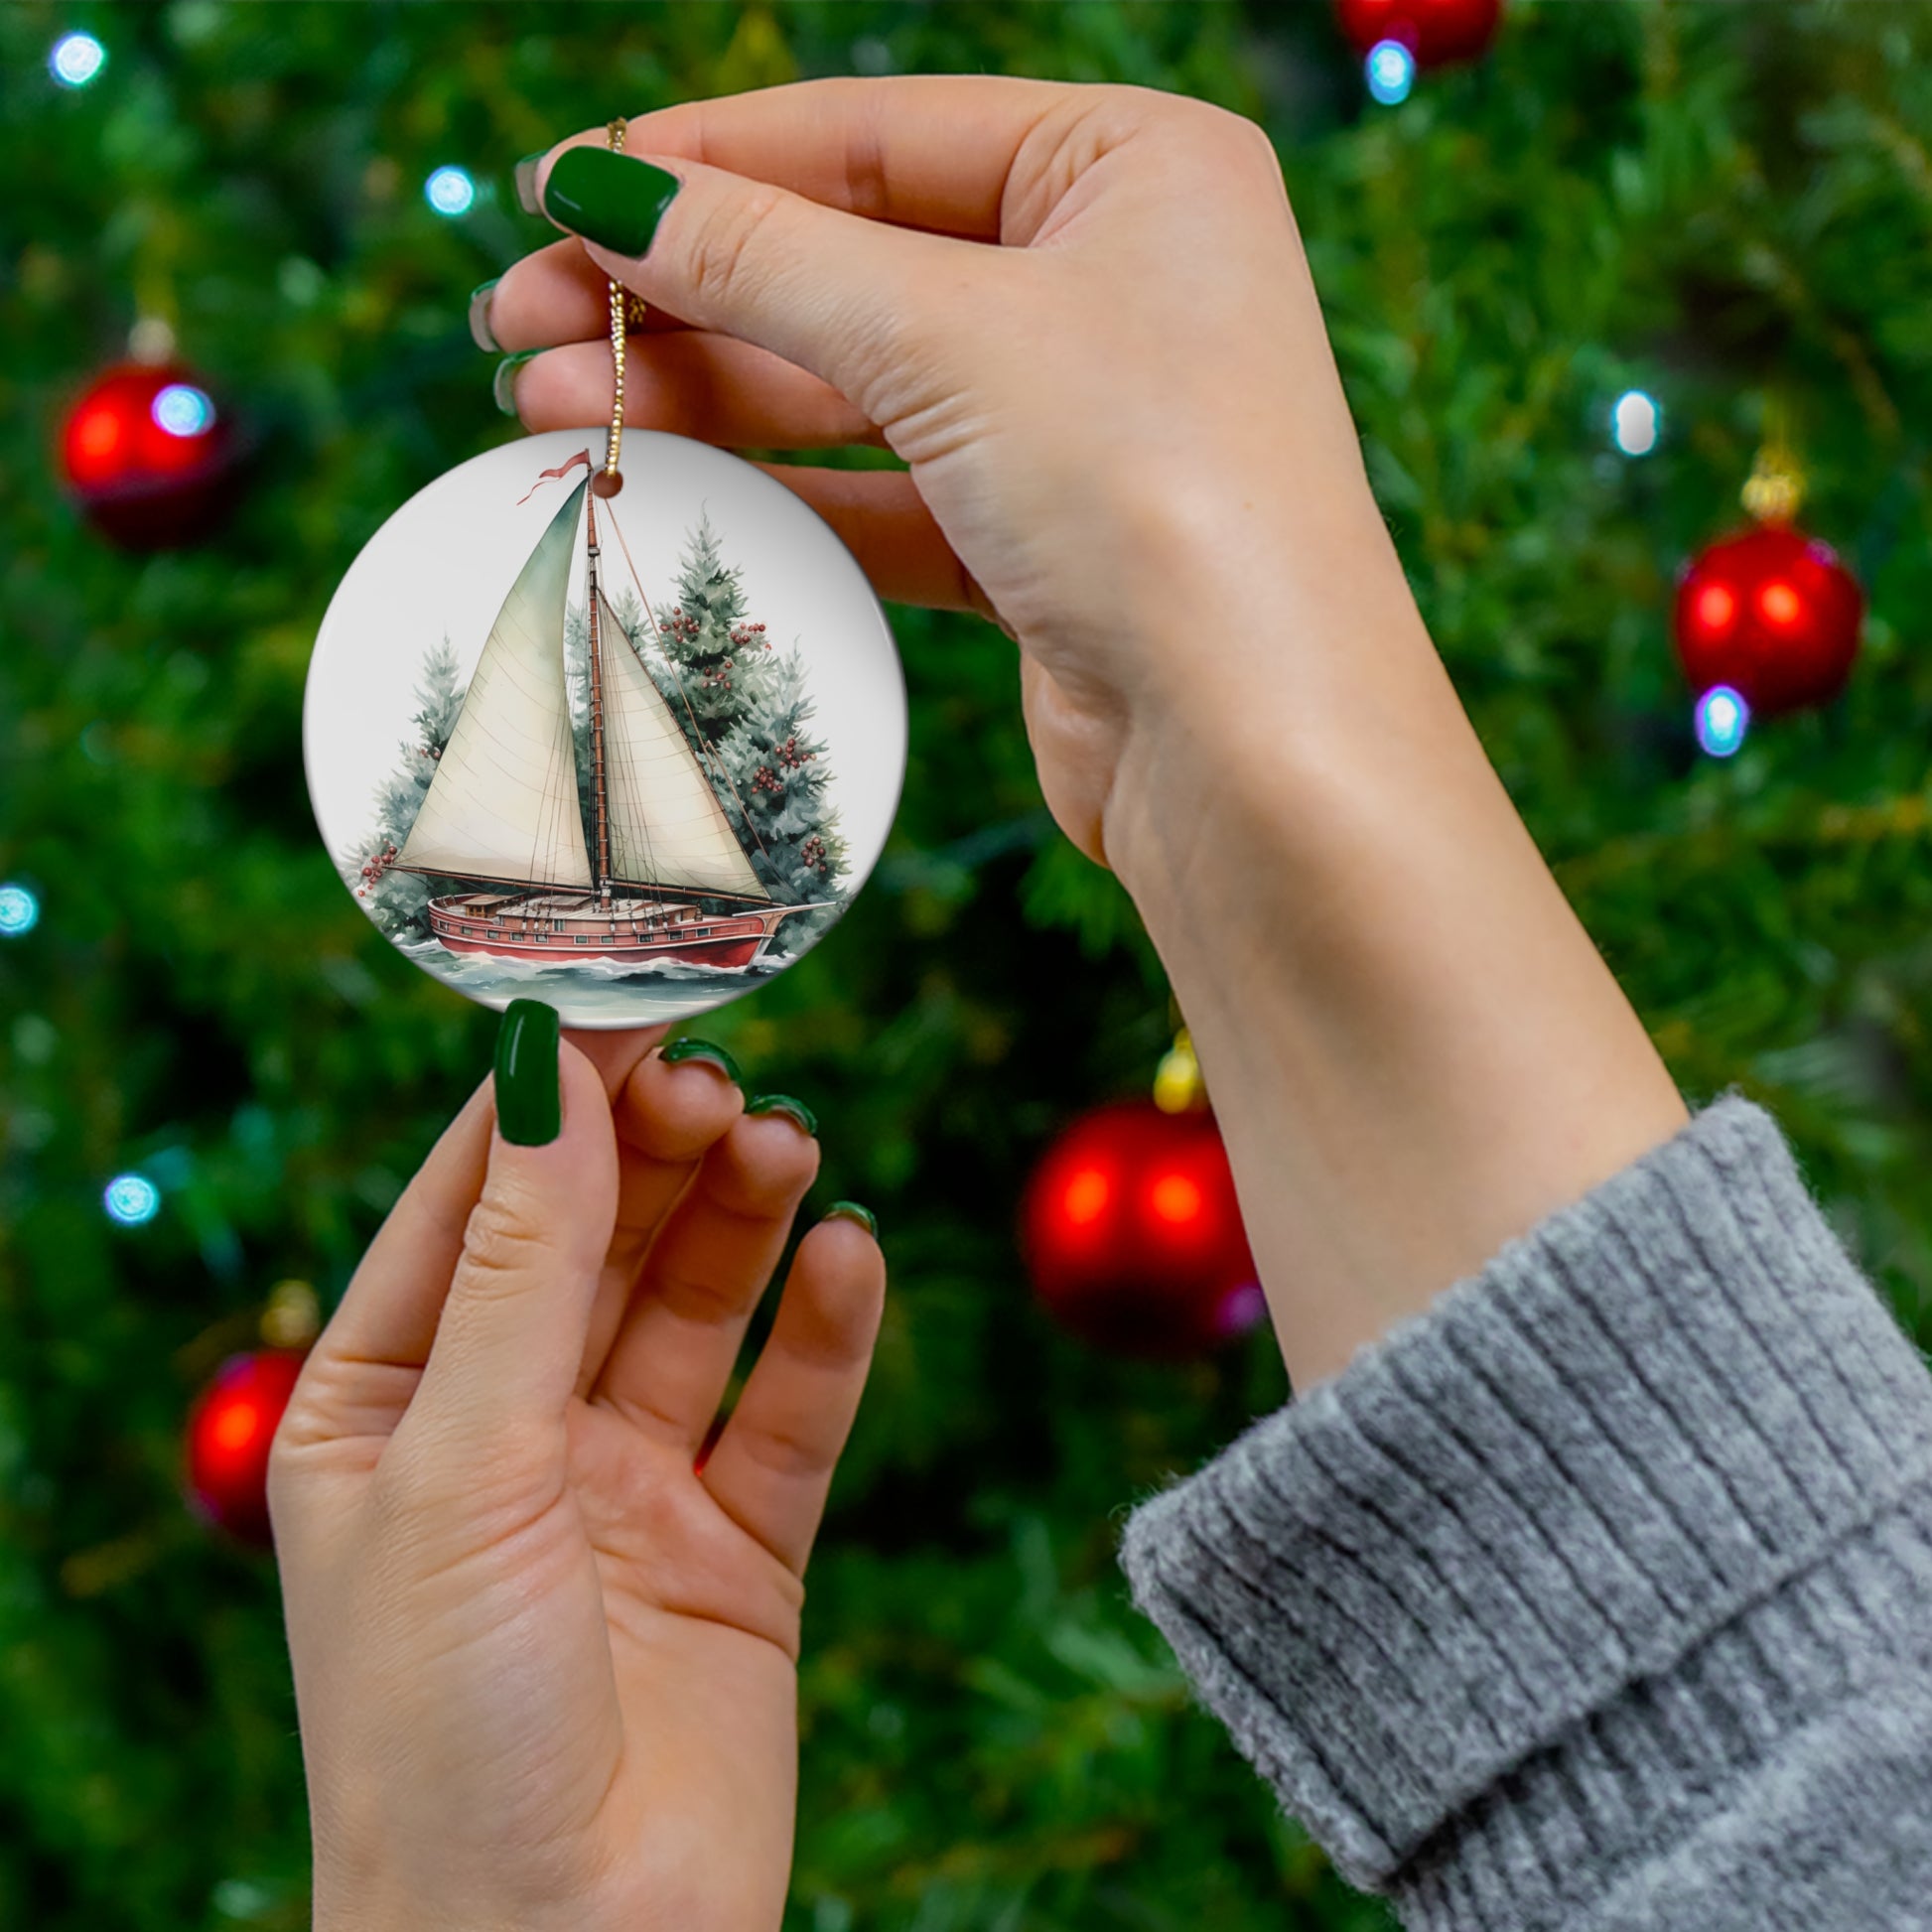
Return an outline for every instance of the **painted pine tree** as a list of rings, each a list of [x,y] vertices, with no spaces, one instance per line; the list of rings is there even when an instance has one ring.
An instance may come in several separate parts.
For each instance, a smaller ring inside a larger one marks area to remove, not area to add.
[[[807,689],[803,656],[796,647],[771,660],[743,716],[718,749],[718,758],[731,781],[730,787],[755,836],[755,844],[781,887],[801,899],[828,897],[847,869],[847,845],[839,831],[839,814],[826,797],[831,777],[824,741],[810,729],[815,707]]]
[[[364,849],[342,862],[343,873],[381,929],[393,938],[420,938],[428,936],[426,908],[433,885],[425,877],[394,871],[394,864],[412,829],[461,711],[466,689],[459,685],[457,658],[447,636],[427,653],[416,693],[416,739],[400,746],[397,766],[377,789],[375,821]]]
[[[757,700],[769,647],[764,625],[750,619],[740,571],[727,565],[707,513],[702,513],[681,554],[678,582],[668,610],[659,612],[661,634],[655,640],[674,670],[677,689],[666,693],[683,729],[699,751],[721,744]]]
[[[774,654],[765,623],[752,617],[739,570],[728,564],[708,515],[702,515],[684,545],[676,591],[644,654],[687,739],[699,754],[722,804],[753,860],[781,895],[806,899],[827,897],[847,871],[846,846],[827,796],[831,778],[824,742],[808,729],[814,706],[806,686],[806,667],[796,647],[782,657]],[[638,609],[619,618],[641,644],[648,621]],[[822,920],[798,921],[798,938],[813,932]]]

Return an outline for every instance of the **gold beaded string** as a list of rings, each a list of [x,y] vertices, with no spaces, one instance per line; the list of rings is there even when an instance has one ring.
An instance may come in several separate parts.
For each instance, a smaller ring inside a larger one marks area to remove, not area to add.
[[[622,485],[620,470],[624,414],[626,331],[629,320],[642,321],[644,306],[639,299],[629,298],[621,283],[614,280],[609,283],[610,326],[614,372],[614,403],[604,471],[594,485],[599,496],[614,496]],[[628,128],[624,119],[615,118],[607,125],[607,142],[611,151],[622,153]]]

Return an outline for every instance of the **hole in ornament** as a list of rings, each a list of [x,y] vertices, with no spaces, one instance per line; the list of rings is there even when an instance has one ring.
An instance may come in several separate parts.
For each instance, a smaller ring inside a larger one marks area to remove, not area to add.
[[[623,480],[621,472],[599,471],[594,478],[592,484],[593,493],[601,498],[612,498],[621,491],[623,485]]]

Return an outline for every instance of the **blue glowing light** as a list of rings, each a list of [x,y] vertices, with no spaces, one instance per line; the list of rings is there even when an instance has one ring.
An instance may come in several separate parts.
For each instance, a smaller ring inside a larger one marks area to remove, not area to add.
[[[1700,748],[1714,758],[1727,758],[1735,754],[1744,742],[1750,719],[1749,707],[1742,695],[1729,686],[1718,685],[1705,692],[1698,701],[1695,714],[1695,729]]]
[[[34,893],[26,887],[11,882],[0,886],[0,937],[11,938],[23,936],[34,928],[40,918],[40,904]]]
[[[157,426],[170,435],[186,439],[201,435],[212,427],[215,417],[214,405],[206,392],[190,384],[172,383],[158,392],[151,407],[151,415]]]
[[[49,56],[49,69],[55,79],[66,87],[80,88],[92,81],[105,66],[106,55],[102,44],[88,33],[76,32],[66,35],[57,42]]]
[[[1655,448],[1661,433],[1662,409],[1653,398],[1641,390],[1632,389],[1620,396],[1613,406],[1611,414],[1611,435],[1616,448],[1627,457],[1638,457],[1648,454]]]
[[[1417,71],[1414,54],[1402,42],[1390,39],[1377,43],[1365,59],[1365,76],[1369,92],[1376,101],[1385,105],[1396,105],[1409,97]]]
[[[470,174],[460,167],[446,166],[433,171],[425,185],[425,197],[434,210],[445,217],[456,217],[468,212],[476,201],[476,186]]]
[[[161,1192],[154,1182],[141,1173],[129,1173],[114,1176],[103,1192],[103,1205],[110,1219],[123,1226],[141,1226],[152,1220],[161,1207]]]

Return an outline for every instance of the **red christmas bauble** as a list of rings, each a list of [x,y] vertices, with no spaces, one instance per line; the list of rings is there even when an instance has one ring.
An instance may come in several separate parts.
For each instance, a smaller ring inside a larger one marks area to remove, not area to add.
[[[1407,47],[1421,69],[1475,58],[1483,52],[1493,36],[1500,17],[1502,0],[1335,0],[1335,12],[1339,27],[1357,53],[1365,57],[1378,45],[1391,39]]]
[[[1253,1327],[1265,1313],[1222,1141],[1209,1113],[1163,1113],[1151,1101],[1105,1106],[1077,1120],[1049,1149],[1031,1179],[1023,1209],[1023,1243],[1036,1293],[1060,1324],[1115,1353],[1164,1358],[1204,1353]]]
[[[1681,578],[1675,602],[1674,628],[1678,655],[1689,682],[1698,693],[1726,684],[1741,694],[1754,713],[1763,717],[1828,702],[1842,690],[1857,655],[1864,600],[1856,580],[1827,545],[1785,524],[1763,524],[1711,544],[1694,559]]]
[[[191,1412],[186,1431],[187,1487],[197,1511],[242,1541],[267,1547],[272,1541],[267,1502],[267,1472],[270,1448],[305,1358],[304,1350],[271,1349],[230,1357],[219,1369]]]
[[[92,383],[69,411],[61,434],[61,463],[66,482],[94,527],[128,548],[149,549],[183,545],[207,534],[229,504],[235,479],[238,442],[232,425],[197,376],[180,366],[134,363],[111,368]]]

